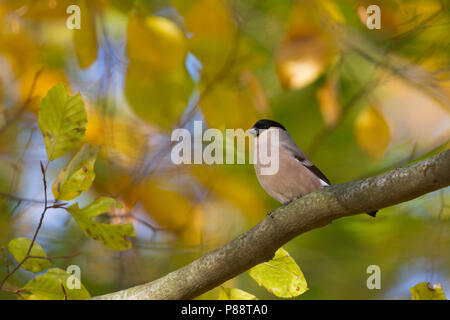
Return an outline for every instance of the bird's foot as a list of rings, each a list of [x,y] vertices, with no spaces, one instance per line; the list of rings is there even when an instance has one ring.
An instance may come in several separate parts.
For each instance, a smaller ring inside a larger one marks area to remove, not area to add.
[[[287,206],[288,205],[294,201],[302,197],[302,195],[298,196],[284,203],[283,202],[283,207]]]
[[[273,215],[272,215],[275,210],[271,210],[268,214],[267,212],[267,217],[269,217],[273,219]]]

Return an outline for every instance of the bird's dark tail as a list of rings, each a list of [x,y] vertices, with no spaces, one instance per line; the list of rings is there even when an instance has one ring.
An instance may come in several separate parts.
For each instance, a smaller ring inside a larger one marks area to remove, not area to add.
[[[367,212],[368,216],[369,214],[370,216],[375,218],[376,216],[376,212],[377,214],[378,210],[374,210],[376,211]]]

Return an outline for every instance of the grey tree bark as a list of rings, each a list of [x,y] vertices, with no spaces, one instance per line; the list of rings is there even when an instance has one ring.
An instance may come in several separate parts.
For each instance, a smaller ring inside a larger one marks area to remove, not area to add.
[[[273,212],[271,217],[266,218],[251,229],[225,245],[219,248],[207,253],[200,258],[181,268],[151,282],[120,291],[92,298],[96,299],[191,299],[213,288],[258,264],[271,259],[278,248],[289,241],[305,232],[327,225],[336,219],[383,208],[413,199],[425,194],[450,185],[450,149],[439,154],[407,167],[396,169],[380,175],[348,183],[331,186],[298,199],[285,206],[279,208]]]

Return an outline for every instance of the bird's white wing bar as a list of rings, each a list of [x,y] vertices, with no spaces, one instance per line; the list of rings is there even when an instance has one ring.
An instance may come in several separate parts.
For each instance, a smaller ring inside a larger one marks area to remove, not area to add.
[[[328,178],[314,165],[300,149],[296,146],[292,146],[287,144],[283,144],[283,148],[284,147],[292,153],[293,157],[298,161],[306,168],[310,170],[320,181],[320,183],[324,186],[328,186],[331,184]]]
[[[302,160],[296,159],[305,167],[311,171],[320,181],[320,183],[324,186],[329,186],[330,184],[330,182],[328,178],[314,165],[308,160],[300,161]]]

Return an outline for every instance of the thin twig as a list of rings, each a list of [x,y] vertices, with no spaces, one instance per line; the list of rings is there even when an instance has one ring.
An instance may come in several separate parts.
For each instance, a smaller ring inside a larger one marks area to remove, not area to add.
[[[15,211],[17,210],[22,203],[22,201],[18,201],[14,207],[8,212],[7,216],[8,218],[13,216]]]
[[[64,300],[67,300],[67,294],[65,288],[63,284],[61,284],[62,289],[64,296]]]
[[[3,257],[5,261],[5,268],[7,273],[9,273],[9,260],[8,258],[6,249],[3,247],[1,248],[3,256]]]
[[[121,214],[115,215],[117,214],[107,214],[108,218],[129,218],[144,225],[153,231],[170,231],[170,230],[158,227],[155,226],[148,222],[133,215],[129,214],[130,215]]]
[[[3,288],[1,289],[0,290],[2,292],[3,292],[19,296],[20,297],[22,297],[21,293],[27,292],[29,292],[24,289],[11,290]]]
[[[2,135],[9,127],[12,124],[19,118],[26,109],[31,101],[36,85],[37,81],[43,70],[43,67],[36,72],[36,73],[33,79],[33,81],[29,92],[26,99],[12,117],[5,122],[1,128],[0,126],[0,135]]]
[[[7,199],[14,200],[20,202],[27,202],[34,203],[43,204],[46,202],[43,200],[32,199],[20,197],[15,195],[2,192],[0,192],[0,197],[9,198]],[[56,200],[53,200],[53,202],[56,202]]]
[[[40,220],[38,225],[36,229],[30,245],[25,256],[22,260],[22,261],[17,264],[14,269],[7,273],[3,279],[0,284],[0,291],[10,276],[16,272],[27,260],[30,256],[30,254],[36,240],[38,234],[42,226],[43,220],[45,216],[45,214],[50,207],[48,206],[47,195],[47,190],[46,171],[48,166],[48,161],[45,169],[42,163],[40,161],[40,165],[43,178],[44,194],[44,208],[41,214]]]

